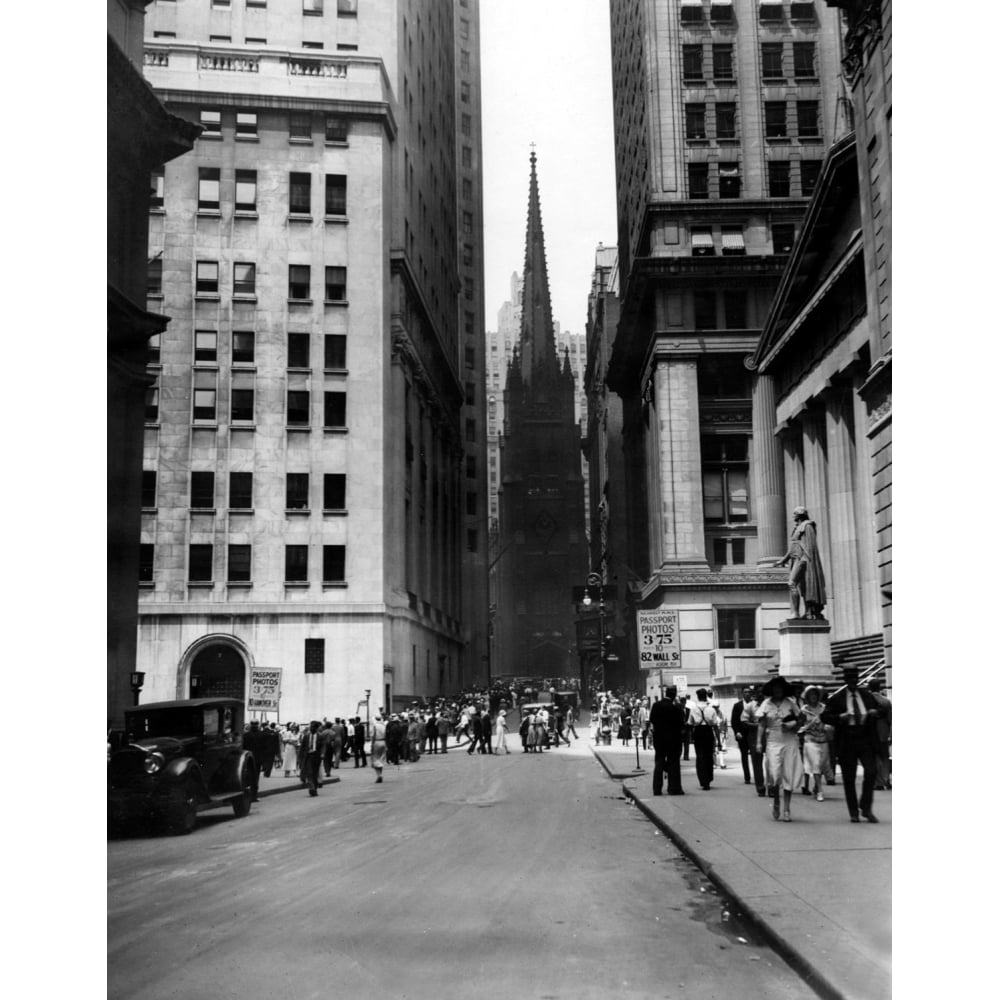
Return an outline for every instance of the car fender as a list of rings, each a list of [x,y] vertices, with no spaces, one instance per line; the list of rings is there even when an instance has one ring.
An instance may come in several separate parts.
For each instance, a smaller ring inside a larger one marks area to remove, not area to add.
[[[162,772],[163,779],[171,784],[184,782],[189,779],[193,779],[204,794],[204,783],[200,767],[197,761],[189,757],[182,757],[167,762]]]

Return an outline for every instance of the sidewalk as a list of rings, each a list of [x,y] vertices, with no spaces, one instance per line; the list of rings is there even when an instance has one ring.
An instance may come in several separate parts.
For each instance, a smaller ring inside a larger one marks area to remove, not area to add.
[[[643,774],[636,774],[636,746],[596,746],[590,741],[591,749],[611,778],[622,779],[625,794],[690,857],[762,932],[774,948],[822,996],[837,1000],[887,1000],[891,992],[891,893],[892,792],[875,792],[873,811],[881,823],[850,824],[840,783],[824,790],[824,803],[796,792],[791,805],[792,823],[774,822],[770,799],[758,797],[754,785],[745,785],[737,750],[729,748],[726,769],[716,769],[710,792],[701,791],[694,772],[694,750],[682,766],[683,796],[652,796],[653,751],[639,751]]]

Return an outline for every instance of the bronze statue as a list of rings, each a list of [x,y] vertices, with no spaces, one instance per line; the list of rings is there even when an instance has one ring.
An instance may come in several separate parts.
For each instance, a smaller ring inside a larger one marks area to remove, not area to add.
[[[808,511],[803,507],[797,507],[793,512],[794,526],[792,531],[789,550],[776,565],[780,567],[790,564],[789,586],[792,617],[798,619],[825,619],[822,613],[826,603],[825,580],[817,543],[816,523],[809,519]]]

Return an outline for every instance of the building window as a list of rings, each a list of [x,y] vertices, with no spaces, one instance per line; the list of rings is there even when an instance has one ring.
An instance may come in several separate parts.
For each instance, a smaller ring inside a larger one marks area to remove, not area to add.
[[[209,544],[191,544],[189,550],[188,582],[211,582],[213,578],[213,546]]]
[[[691,244],[692,256],[698,257],[715,256],[715,248],[712,228],[703,226],[691,226]]]
[[[327,174],[325,180],[325,213],[329,216],[346,216],[346,198],[347,176],[339,174]]]
[[[746,291],[741,289],[734,290],[726,289],[723,293],[723,301],[726,329],[747,329],[747,298]]]
[[[233,292],[234,296],[240,296],[251,297],[255,296],[255,264],[247,262],[235,262],[233,266]]]
[[[816,187],[819,177],[822,165],[822,161],[818,160],[804,160],[800,162],[800,172],[801,192],[803,197],[811,197]]]
[[[683,80],[687,82],[703,80],[703,47],[699,44],[684,44],[682,50]]]
[[[147,509],[151,509],[156,507],[156,496],[157,474],[156,470],[143,470],[142,475],[141,498],[141,507]]]
[[[254,419],[254,390],[245,388],[234,388],[231,392],[231,422],[252,423]]]
[[[471,115],[462,112],[461,119],[461,131],[464,136],[471,137],[472,133],[472,122]]]
[[[346,561],[346,545],[323,545],[323,583],[343,583],[346,579],[345,567]]]
[[[162,257],[158,255],[147,262],[147,296],[157,296],[162,295]]]
[[[466,478],[476,479],[476,455],[466,455]]]
[[[341,371],[346,370],[346,354],[347,336],[339,334],[325,334],[324,339],[324,369]]]
[[[288,390],[287,395],[287,422],[289,426],[309,426],[310,421],[309,414],[310,395],[308,391],[302,390]]]
[[[325,640],[321,638],[305,639],[305,644],[304,667],[305,673],[323,673],[325,670]]]
[[[289,333],[287,343],[287,367],[291,369],[308,369],[310,365],[310,345],[311,335],[307,333]]]
[[[346,266],[326,266],[325,271],[325,301],[338,302],[346,301]]]
[[[307,15],[323,15],[323,0],[303,0],[303,13]]]
[[[761,52],[762,78],[766,80],[778,80],[784,78],[783,63],[783,42],[761,44]]]
[[[465,439],[467,443],[475,443],[476,439],[476,423],[474,419],[467,419],[465,423]]]
[[[325,141],[329,143],[346,143],[348,139],[348,124],[346,119],[336,116],[327,116],[325,120]]]
[[[200,138],[211,137],[221,137],[221,112],[216,110],[203,110],[200,111],[199,122],[203,129]]]
[[[790,6],[791,21],[815,20],[815,6],[813,2],[801,2],[801,0],[793,0]]]
[[[719,523],[742,523],[749,521],[748,478],[749,469],[748,454],[748,436],[724,436],[720,437],[707,437],[702,440],[703,496],[706,522]]]
[[[708,173],[708,163],[688,163],[688,172],[689,196],[692,199],[705,199],[709,197]]]
[[[302,45],[303,49],[312,50],[324,50],[324,43],[313,41],[303,41]]]
[[[473,190],[472,181],[467,178],[462,178],[462,198],[466,201],[471,201],[473,197]]]
[[[311,175],[307,173],[290,173],[289,178],[289,212],[292,214],[309,215],[311,211]]]
[[[236,211],[256,212],[257,206],[257,172],[253,170],[235,170],[235,200],[234,207]]]
[[[767,101],[764,108],[765,112],[765,137],[769,139],[787,138],[787,110],[785,101]]]
[[[471,212],[463,211],[463,233],[466,235],[473,235],[473,216]]]
[[[475,383],[466,381],[465,384],[465,404],[471,406],[475,404],[476,392],[476,387]]]
[[[463,103],[470,103],[471,91],[470,85],[467,81],[462,81],[460,87],[460,98]]]
[[[795,229],[794,224],[788,223],[776,223],[771,226],[773,251],[776,254],[786,254],[790,253],[795,241]]]
[[[308,545],[285,545],[285,582],[295,583],[308,582]]]
[[[251,546],[247,544],[229,544],[228,549],[228,564],[227,583],[240,583],[251,582]]]
[[[816,78],[815,61],[815,42],[792,42],[794,75],[797,80],[804,79],[812,79]]]
[[[745,255],[746,251],[744,239],[743,228],[741,225],[722,225],[722,252],[723,256],[728,256]]]
[[[472,151],[471,147],[462,145],[462,166],[465,168],[472,168]]]
[[[357,17],[358,5],[357,0],[338,0],[337,13],[338,17]]]
[[[145,396],[145,407],[144,420],[148,423],[155,423],[158,419],[158,397],[159,391],[157,387],[148,387]]]
[[[291,112],[289,120],[289,136],[292,139],[307,140],[312,140],[312,116],[310,112]]]
[[[741,183],[740,168],[738,163],[719,163],[719,197],[728,199],[739,198],[741,194]]]
[[[236,138],[257,138],[257,114],[248,112],[238,112],[236,116]]]
[[[464,360],[466,368],[475,369],[475,348],[472,346],[466,346],[464,349]]]
[[[287,473],[286,478],[286,510],[309,510],[309,473]]]
[[[732,102],[720,102],[715,105],[716,117],[716,140],[731,140],[737,138],[736,127],[736,104]]]
[[[715,82],[731,81],[735,80],[733,53],[733,44],[713,44],[712,48],[713,60],[713,78]]]
[[[325,391],[324,396],[324,426],[330,428],[342,428],[346,426],[346,392],[340,391]]]
[[[310,265],[289,265],[289,289],[288,296],[290,300],[308,301],[310,297]]]
[[[147,364],[154,365],[160,363],[161,334],[157,333],[151,335],[147,343]]]
[[[770,197],[789,197],[791,193],[790,186],[790,164],[786,161],[771,161],[767,164],[768,172],[768,192]]]
[[[231,5],[231,0],[212,0],[211,6],[217,8],[229,8]]]
[[[814,100],[799,100],[796,105],[797,113],[797,130],[799,139],[812,139],[820,137],[819,114],[819,102]]]
[[[232,39],[231,35],[213,34],[209,34],[209,41],[212,43],[224,43],[226,44],[231,43]]]
[[[478,503],[478,494],[472,491],[466,492],[466,515],[474,517],[477,515]]]
[[[255,335],[253,331],[234,331],[232,335],[232,363],[237,364],[254,363],[255,341]]]
[[[191,476],[191,490],[190,507],[196,509],[214,509],[215,505],[214,488],[214,472],[208,471],[192,471]]]
[[[323,483],[323,510],[341,510],[346,509],[346,475],[342,473],[334,473],[332,474],[324,474]]]
[[[701,103],[687,103],[685,107],[685,134],[687,141],[707,139],[705,104]]]
[[[219,266],[217,261],[197,261],[196,266],[196,295],[217,295],[219,290]]]
[[[217,332],[208,330],[195,330],[194,357],[195,363],[215,363],[217,359]]]
[[[710,329],[715,329],[717,325],[716,314],[716,300],[714,291],[694,291],[694,300],[695,328],[699,330]]]
[[[161,168],[152,172],[150,176],[150,198],[149,205],[151,209],[158,209],[163,207],[164,201],[164,170]]]
[[[154,560],[154,544],[142,543],[139,547],[139,582],[144,583],[153,581]]]
[[[246,0],[246,6],[249,8],[267,8],[267,0]]]
[[[732,0],[712,0],[710,7],[710,20],[714,23],[731,23],[734,19]]]
[[[703,10],[701,0],[681,0],[680,17],[682,25],[700,25],[703,21]]]
[[[478,529],[467,529],[467,552],[474,553],[478,551]]]
[[[750,649],[756,647],[755,628],[755,622],[756,614],[755,609],[725,608],[716,608],[718,633],[717,639],[719,648],[743,648]]]
[[[216,418],[216,389],[202,389],[196,388],[194,392],[193,409],[193,420],[198,421],[214,422]]]
[[[250,510],[253,506],[253,472],[230,472],[229,479],[229,508],[235,510]]]
[[[253,37],[247,36],[245,39],[245,44],[249,46],[261,46],[266,45],[266,38],[262,37]]]
[[[759,18],[761,23],[772,24],[783,21],[783,13],[782,0],[759,0]]]

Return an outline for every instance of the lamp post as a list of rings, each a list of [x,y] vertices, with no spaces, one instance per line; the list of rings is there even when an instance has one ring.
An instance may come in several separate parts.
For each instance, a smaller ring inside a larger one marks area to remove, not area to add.
[[[366,735],[370,729],[370,701],[371,689],[365,689],[366,719]]]
[[[135,671],[130,674],[130,684],[134,698],[133,705],[138,707],[139,701],[139,695],[144,683],[145,673],[141,671]]]
[[[605,679],[605,608],[603,578],[597,573],[590,573],[587,578],[586,589],[585,587],[582,603],[584,607],[590,608],[593,603],[591,591],[596,590],[598,594],[599,604],[599,654],[601,670],[601,685],[602,691]]]

